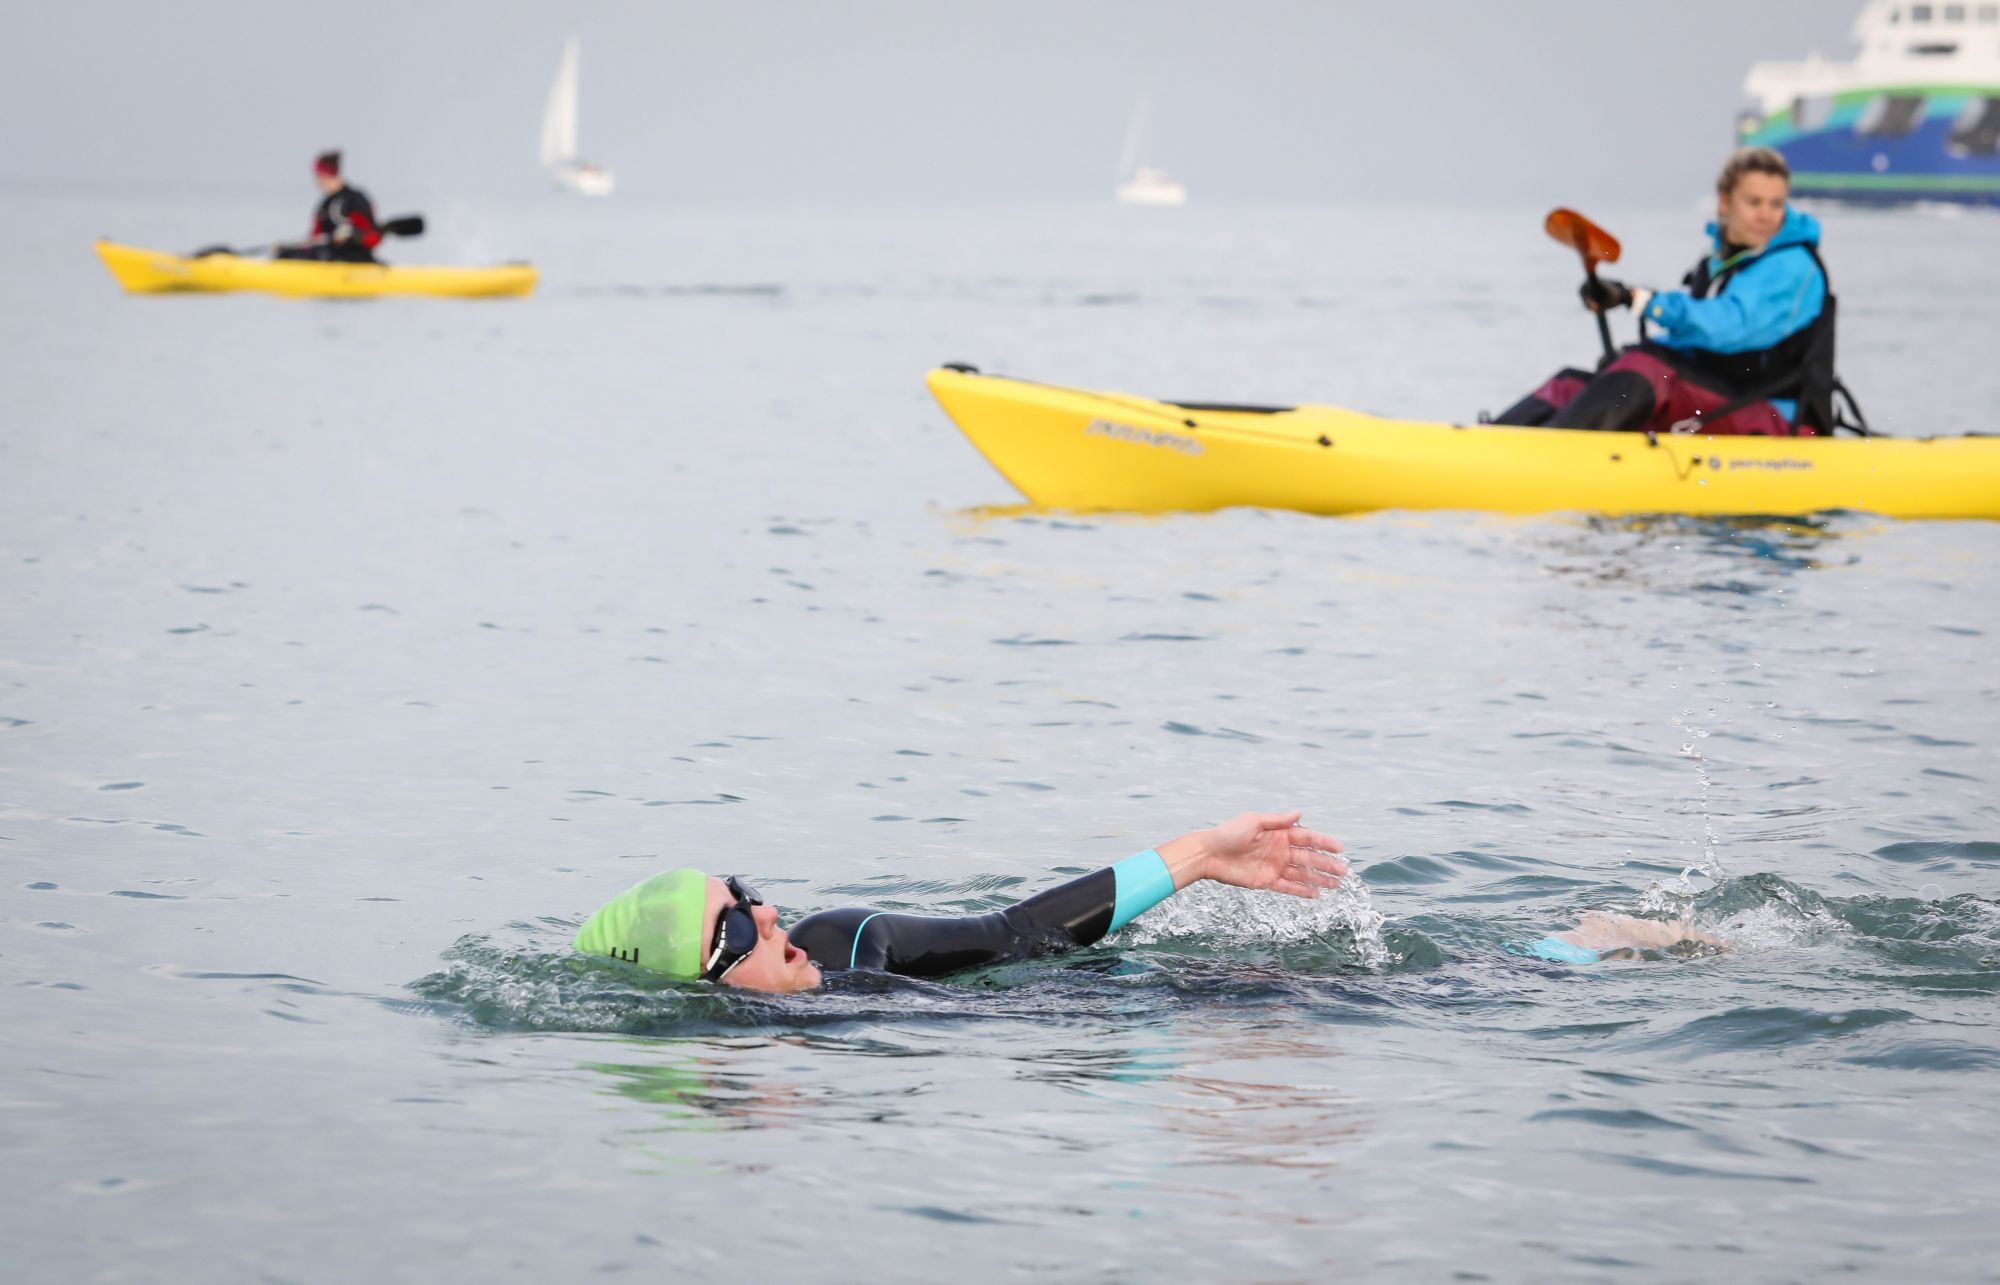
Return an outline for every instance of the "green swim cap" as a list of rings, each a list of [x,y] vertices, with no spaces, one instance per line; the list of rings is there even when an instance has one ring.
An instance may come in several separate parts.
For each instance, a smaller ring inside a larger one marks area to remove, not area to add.
[[[613,898],[593,914],[574,938],[574,948],[585,954],[613,957],[687,981],[700,976],[708,877],[698,869],[682,868],[654,875]]]

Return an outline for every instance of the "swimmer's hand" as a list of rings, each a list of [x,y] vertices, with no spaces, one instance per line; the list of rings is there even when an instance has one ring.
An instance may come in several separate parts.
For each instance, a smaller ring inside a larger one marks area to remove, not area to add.
[[[1269,890],[1309,899],[1336,886],[1349,872],[1348,864],[1339,857],[1343,845],[1334,837],[1299,826],[1300,811],[1278,813],[1244,813],[1211,829],[1184,835],[1156,849],[1172,873],[1176,890],[1203,879],[1251,890]]]
[[[1686,942],[1700,943],[1720,950],[1726,948],[1724,942],[1713,934],[1698,928],[1688,919],[1661,921],[1608,912],[1590,911],[1581,914],[1577,928],[1555,934],[1557,938],[1585,948],[1603,951],[1626,949],[1639,950],[1670,950]]]

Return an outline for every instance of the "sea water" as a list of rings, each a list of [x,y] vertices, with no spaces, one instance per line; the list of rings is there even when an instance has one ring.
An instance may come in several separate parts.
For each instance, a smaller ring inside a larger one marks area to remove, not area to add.
[[[1790,523],[1395,512],[1340,520],[1258,511],[1148,518],[1027,514],[922,390],[938,361],[1184,399],[1333,403],[1465,422],[1593,351],[1570,264],[1528,210],[714,209],[548,200],[501,217],[469,200],[425,202],[435,234],[394,250],[403,261],[534,258],[545,275],[526,302],[123,298],[89,255],[92,234],[173,247],[268,236],[299,221],[290,205],[14,191],[0,258],[0,1231],[18,1279],[557,1280],[622,1270],[660,1278],[927,1279],[1991,1279],[2000,1119],[2000,809],[1994,804],[2000,526],[1833,515]],[[674,987],[565,948],[592,907],[649,872],[684,862],[753,879],[791,916],[847,903],[946,913],[988,909],[1240,810],[1294,806],[1347,841],[1356,879],[1317,904],[1200,888],[1077,955],[920,984],[859,975],[792,999]],[[2000,274],[1992,220],[1829,213],[1826,256],[1843,297],[1843,367],[1877,425],[1897,433],[1991,431]],[[1591,909],[1693,916],[1731,943],[1724,954],[1567,968],[1507,953]],[[1700,247],[1696,209],[1596,212],[1626,241],[1633,280],[1671,283]]]

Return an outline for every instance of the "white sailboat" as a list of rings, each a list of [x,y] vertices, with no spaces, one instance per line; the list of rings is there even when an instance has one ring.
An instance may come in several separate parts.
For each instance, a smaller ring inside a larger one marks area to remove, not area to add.
[[[571,36],[567,41],[555,81],[551,88],[543,120],[540,147],[541,162],[559,188],[590,196],[607,196],[614,190],[614,174],[604,167],[578,160],[577,152],[580,45],[577,37]]]
[[[1164,172],[1147,166],[1141,160],[1148,103],[1143,96],[1137,104],[1128,131],[1118,173],[1115,195],[1118,203],[1149,206],[1180,206],[1186,203],[1186,188]]]

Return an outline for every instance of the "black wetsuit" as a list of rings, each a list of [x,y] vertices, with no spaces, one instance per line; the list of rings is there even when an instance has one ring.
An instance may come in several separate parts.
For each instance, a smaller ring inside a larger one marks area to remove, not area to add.
[[[383,239],[372,204],[364,192],[344,184],[340,189],[326,196],[315,210],[311,244],[280,247],[277,258],[361,262],[375,262],[374,249]]]
[[[964,969],[1030,958],[1093,944],[1174,892],[1172,878],[1158,853],[1150,850],[1037,894],[1003,910],[977,915],[933,917],[847,907],[808,915],[790,930],[790,939],[823,970],[867,969],[915,977],[936,977]]]

